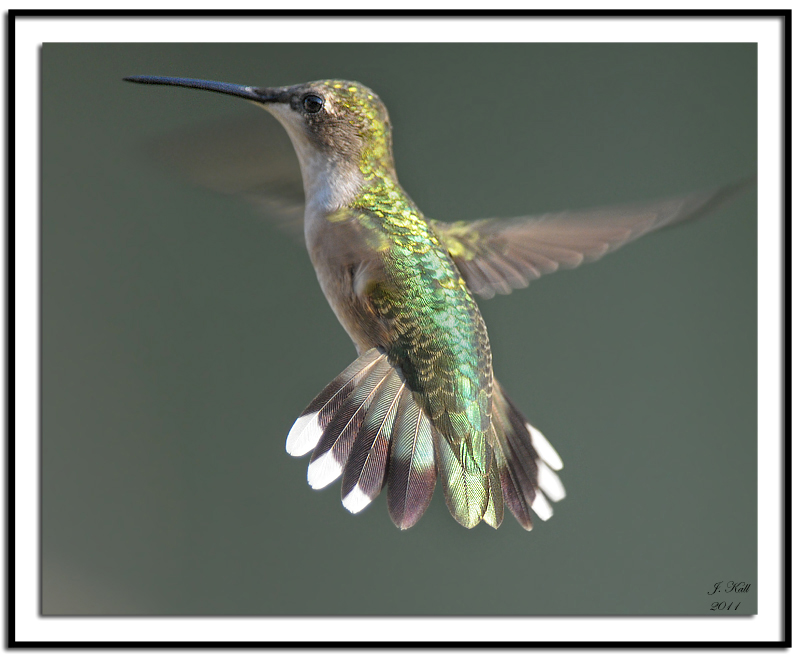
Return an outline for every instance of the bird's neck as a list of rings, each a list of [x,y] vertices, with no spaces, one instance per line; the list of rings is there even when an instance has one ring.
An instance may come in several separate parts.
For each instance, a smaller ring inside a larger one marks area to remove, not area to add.
[[[358,162],[330,156],[317,152],[301,160],[307,210],[324,213],[332,213],[344,208],[350,208],[361,205],[361,200],[372,193],[380,193],[389,190],[400,189],[393,167],[377,166],[365,168]]]
[[[293,131],[288,131],[301,166],[307,209],[315,213],[331,213],[352,205],[367,189],[376,188],[398,187],[389,134],[382,134],[382,139],[368,139],[361,142],[354,150],[321,148]]]

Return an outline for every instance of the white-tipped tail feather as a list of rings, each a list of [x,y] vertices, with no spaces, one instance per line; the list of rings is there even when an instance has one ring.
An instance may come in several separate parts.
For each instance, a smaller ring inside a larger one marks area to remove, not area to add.
[[[565,489],[558,475],[543,461],[537,461],[538,471],[538,487],[548,498],[554,502],[561,501],[566,495]]]
[[[546,521],[553,515],[553,511],[552,507],[547,500],[544,495],[538,494],[533,501],[532,506],[533,511],[538,515],[541,520]]]
[[[368,506],[372,499],[361,490],[360,486],[356,485],[353,489],[342,498],[342,504],[347,510],[354,514],[358,513]]]
[[[531,426],[510,400],[496,379],[493,392],[492,429],[490,435],[500,472],[504,499],[508,508],[524,528],[530,530],[532,526],[529,510],[532,509],[543,520],[549,519],[554,513],[549,501],[557,501],[564,498],[565,490],[558,476],[553,470],[563,467],[563,462],[550,444],[538,430]]]
[[[338,478],[341,474],[344,466],[337,461],[332,452],[327,452],[319,458],[313,461],[309,464],[307,476],[308,482],[313,489],[318,490],[327,486]]]
[[[317,411],[300,417],[296,420],[289,433],[286,443],[286,450],[290,455],[298,457],[304,455],[311,451],[319,441],[322,434],[322,429],[317,421],[319,414]]]
[[[534,448],[537,452],[540,458],[554,470],[558,471],[563,468],[563,462],[559,455],[549,442],[540,431],[528,423],[526,423]]]
[[[286,451],[293,456],[301,456],[313,450],[319,442],[326,427],[350,396],[355,388],[379,361],[380,353],[373,349],[368,351],[356,360],[322,391],[306,408],[291,428],[286,443]]]

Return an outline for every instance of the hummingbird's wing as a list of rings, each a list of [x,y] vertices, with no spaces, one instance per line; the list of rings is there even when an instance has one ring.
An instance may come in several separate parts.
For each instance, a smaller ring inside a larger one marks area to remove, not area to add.
[[[511,219],[489,219],[470,222],[445,223],[431,220],[431,225],[450,254],[472,292],[484,298],[492,298],[496,293],[507,294],[514,289],[527,287],[529,281],[562,268],[574,268],[585,262],[592,262],[641,236],[665,226],[699,218],[713,211],[752,185],[753,177],[732,184],[683,196],[634,205],[554,213]]]
[[[175,172],[193,184],[219,193],[243,196],[280,226],[301,236],[305,199],[299,162],[285,130],[277,121],[265,121],[261,116],[250,119],[223,119],[159,137],[146,147],[147,153],[169,171]]]

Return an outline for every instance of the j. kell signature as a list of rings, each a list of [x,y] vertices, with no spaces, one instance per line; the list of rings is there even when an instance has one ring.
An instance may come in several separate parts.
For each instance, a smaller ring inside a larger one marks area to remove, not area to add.
[[[731,593],[729,592],[743,593],[748,592],[750,587],[750,583],[730,581],[727,581],[726,588],[722,589],[724,582],[721,581],[714,584],[714,589],[708,592],[708,595],[712,595],[719,592]]]

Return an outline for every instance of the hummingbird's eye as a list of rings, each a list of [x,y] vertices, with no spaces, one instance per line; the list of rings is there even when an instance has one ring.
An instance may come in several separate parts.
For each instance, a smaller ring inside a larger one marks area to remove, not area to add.
[[[317,113],[323,108],[324,104],[323,99],[318,96],[313,94],[309,94],[304,97],[302,103],[305,111],[312,114]]]

